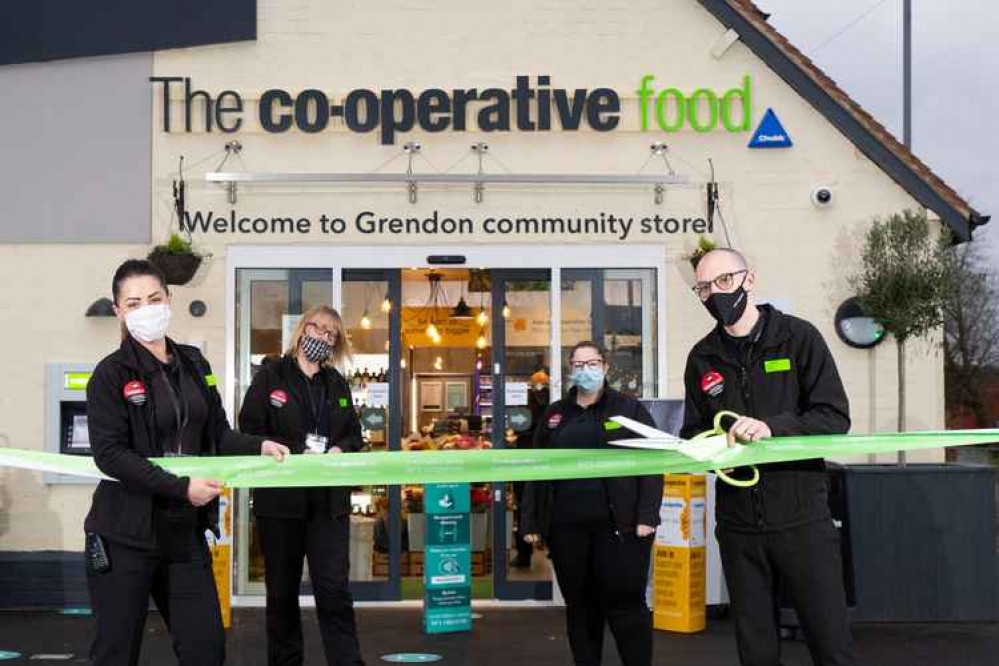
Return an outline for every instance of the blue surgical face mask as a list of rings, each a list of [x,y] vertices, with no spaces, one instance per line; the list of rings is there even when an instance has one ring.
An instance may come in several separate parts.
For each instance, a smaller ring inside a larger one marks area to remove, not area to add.
[[[574,384],[581,390],[587,393],[592,393],[598,390],[604,384],[605,374],[603,368],[592,369],[584,366],[584,368],[574,371],[571,378]]]

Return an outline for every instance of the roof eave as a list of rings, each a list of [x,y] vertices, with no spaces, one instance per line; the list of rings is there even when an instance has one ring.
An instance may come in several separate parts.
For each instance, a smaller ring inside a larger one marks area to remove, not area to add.
[[[971,229],[988,221],[989,216],[957,207],[943,197],[921,176],[907,164],[825,90],[797,64],[743,15],[725,0],[697,0],[724,25],[738,33],[742,42],[759,58],[838,129],[862,152],[883,170],[924,207],[934,211],[961,241],[971,240]]]

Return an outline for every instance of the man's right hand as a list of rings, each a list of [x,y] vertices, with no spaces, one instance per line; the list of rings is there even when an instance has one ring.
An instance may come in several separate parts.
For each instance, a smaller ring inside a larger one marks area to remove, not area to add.
[[[223,482],[213,479],[190,478],[189,482],[187,495],[191,504],[197,507],[204,506],[218,497],[223,488]]]
[[[525,542],[529,544],[538,544],[541,540],[540,535],[536,534],[528,534],[523,537]]]

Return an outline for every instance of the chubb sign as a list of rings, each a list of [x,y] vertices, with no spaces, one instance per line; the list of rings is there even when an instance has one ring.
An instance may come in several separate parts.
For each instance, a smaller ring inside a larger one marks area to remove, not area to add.
[[[457,131],[505,132],[515,129],[522,132],[575,131],[584,126],[598,132],[616,131],[622,119],[622,102],[617,91],[607,87],[566,89],[553,86],[552,76],[516,76],[513,88],[399,89],[356,89],[335,95],[312,87],[295,92],[274,88],[263,91],[253,105],[258,126],[266,133],[281,134],[293,129],[306,133],[320,133],[332,125],[341,125],[351,132],[376,134],[382,144],[393,144],[401,134],[417,129],[430,133]],[[722,128],[730,132],[749,132],[752,120],[752,77],[744,76],[741,86],[722,92],[702,87],[687,93],[676,87],[656,88],[654,75],[642,76],[636,92],[642,131],[677,132],[687,128],[702,133]],[[248,110],[241,93],[229,89],[217,93],[196,89],[189,77],[157,76],[149,80],[162,91],[162,131],[206,131],[237,132],[243,125]],[[176,105],[182,105],[183,124],[171,113]]]

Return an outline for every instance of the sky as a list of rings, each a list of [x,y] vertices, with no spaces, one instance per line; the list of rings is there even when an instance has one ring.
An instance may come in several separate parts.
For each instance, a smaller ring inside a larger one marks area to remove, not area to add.
[[[995,68],[999,65],[999,4],[991,0],[913,0],[912,59],[912,123],[913,151],[979,211],[996,219],[975,232],[975,242],[982,242],[986,260],[999,272],[999,88],[994,81]],[[901,140],[903,132],[902,39],[902,0],[755,0],[758,7],[771,14],[770,22]]]

